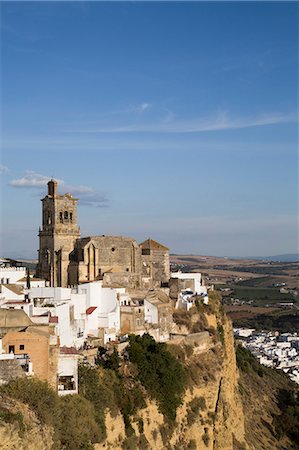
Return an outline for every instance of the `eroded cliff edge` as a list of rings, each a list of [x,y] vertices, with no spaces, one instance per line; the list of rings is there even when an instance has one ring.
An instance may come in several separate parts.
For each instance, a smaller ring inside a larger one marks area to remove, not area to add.
[[[174,406],[171,402],[171,390],[167,402],[167,407],[161,408],[161,395],[154,395],[141,384],[136,366],[126,358],[119,360],[111,355],[111,363],[109,367],[83,365],[80,395],[61,401],[48,391],[43,392],[40,385],[37,397],[44,396],[41,405],[30,401],[30,396],[22,397],[21,389],[4,392],[0,414],[0,449],[73,449],[102,449],[119,450],[123,449],[216,450],[287,450],[299,448],[286,434],[277,432],[277,418],[282,417],[279,405],[279,395],[283,390],[294,389],[286,377],[273,371],[257,368],[241,371],[237,368],[235,346],[231,323],[224,314],[219,297],[214,292],[208,307],[198,304],[197,310],[177,318],[177,332],[189,331],[189,336],[167,344],[166,348],[184,368],[186,376],[181,404],[177,407],[175,420],[171,420],[165,413],[168,407],[172,412]],[[51,404],[55,411],[51,416]],[[30,405],[26,407],[20,400]]]

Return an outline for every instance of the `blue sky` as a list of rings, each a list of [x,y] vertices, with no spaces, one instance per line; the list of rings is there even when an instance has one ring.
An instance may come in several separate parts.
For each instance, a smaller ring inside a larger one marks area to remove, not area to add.
[[[41,199],[45,194],[45,183],[52,176],[59,180],[61,192],[71,191],[80,198],[79,219],[82,235],[113,234],[131,235],[140,241],[150,236],[168,245],[172,252],[227,256],[267,255],[296,252],[298,248],[297,196],[298,188],[298,3],[289,2],[197,2],[136,3],[132,2],[1,2],[1,29],[2,51],[1,77],[2,89],[1,216],[1,256],[35,258],[38,245],[37,234],[41,219]]]

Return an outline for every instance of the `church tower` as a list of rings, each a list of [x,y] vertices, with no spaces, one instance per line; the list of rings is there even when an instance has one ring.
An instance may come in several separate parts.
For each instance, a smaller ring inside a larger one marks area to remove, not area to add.
[[[39,249],[37,273],[38,276],[50,282],[50,286],[54,287],[58,286],[65,287],[69,285],[68,279],[69,255],[74,250],[75,241],[80,238],[80,231],[77,222],[77,203],[78,199],[74,198],[69,192],[63,195],[58,195],[58,184],[56,180],[52,179],[48,183],[48,193],[42,200],[42,226],[39,231]]]

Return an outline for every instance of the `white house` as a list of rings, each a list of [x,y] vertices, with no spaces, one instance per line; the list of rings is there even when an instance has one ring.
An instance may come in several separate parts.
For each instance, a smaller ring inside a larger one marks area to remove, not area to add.
[[[24,267],[0,267],[0,284],[14,284],[18,281],[26,276],[26,268]]]
[[[207,288],[208,287],[204,286],[201,273],[183,273],[179,271],[180,272],[175,272],[171,273],[171,278],[177,278],[181,280],[185,280],[190,282],[189,283],[188,289],[189,288],[193,291],[194,295],[200,295],[207,294]]]
[[[60,347],[60,351],[58,359],[58,395],[62,396],[69,394],[78,394],[78,360],[79,356],[76,348],[63,346],[64,347]]]

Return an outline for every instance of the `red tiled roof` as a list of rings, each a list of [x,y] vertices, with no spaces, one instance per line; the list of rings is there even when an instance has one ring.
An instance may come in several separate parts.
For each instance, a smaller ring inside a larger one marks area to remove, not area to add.
[[[92,314],[95,310],[96,308],[97,310],[97,307],[93,307],[95,306],[87,308],[86,313],[88,315]]]
[[[50,316],[49,319],[49,323],[58,323],[58,316]]]
[[[75,347],[70,347],[62,346],[64,347],[60,347],[60,353],[63,354],[78,354],[78,352]]]

